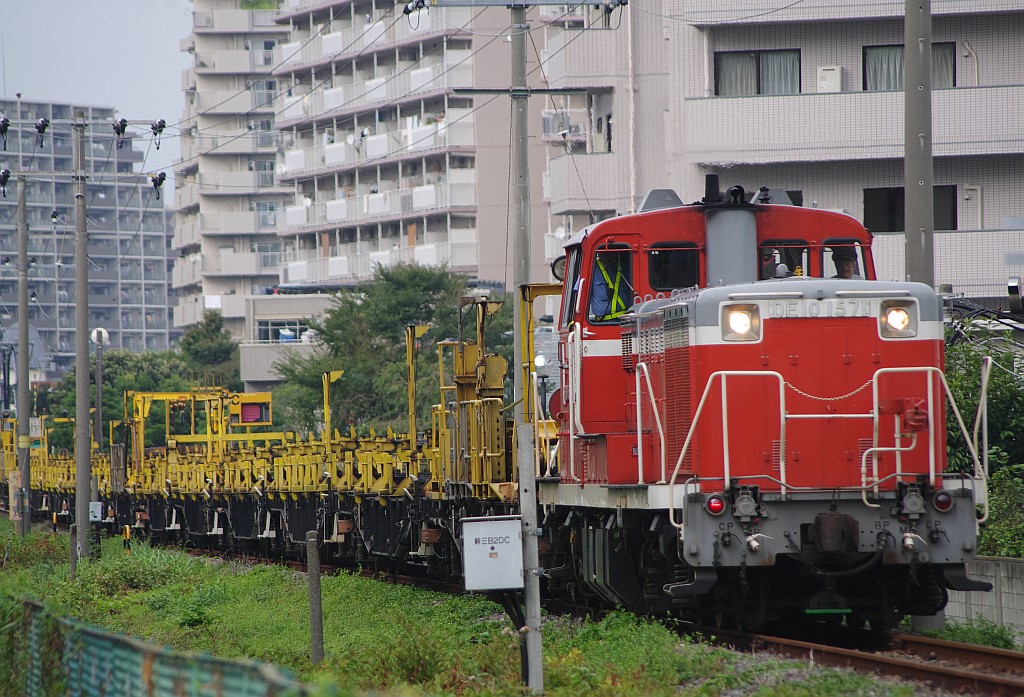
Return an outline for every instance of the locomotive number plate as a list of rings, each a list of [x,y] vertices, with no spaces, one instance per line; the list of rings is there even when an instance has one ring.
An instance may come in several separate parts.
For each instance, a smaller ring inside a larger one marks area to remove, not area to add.
[[[877,304],[867,299],[828,299],[823,300],[805,299],[801,300],[768,301],[768,318],[841,317],[868,317],[877,315]]]

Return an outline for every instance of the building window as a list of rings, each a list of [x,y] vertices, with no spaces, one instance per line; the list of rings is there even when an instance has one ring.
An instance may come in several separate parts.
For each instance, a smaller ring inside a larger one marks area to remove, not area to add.
[[[774,50],[768,51],[734,52],[715,52],[715,95],[728,96],[794,94],[800,93],[800,50]]]
[[[903,187],[889,187],[864,189],[864,226],[874,232],[902,232],[905,228],[905,195]],[[933,194],[934,230],[957,230],[957,198],[955,185],[933,186]]]
[[[869,46],[863,48],[863,90],[868,91],[898,91],[904,88],[904,48],[901,44],[892,46]],[[936,89],[951,88],[955,86],[955,43],[933,43],[932,48],[932,87]]]
[[[257,340],[263,342],[272,342],[287,343],[299,341],[303,341],[302,337],[308,330],[305,320],[258,320],[257,325]],[[311,335],[303,343],[308,343],[312,337]]]

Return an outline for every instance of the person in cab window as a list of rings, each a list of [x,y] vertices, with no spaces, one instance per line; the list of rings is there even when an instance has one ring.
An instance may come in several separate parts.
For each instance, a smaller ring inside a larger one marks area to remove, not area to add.
[[[596,254],[594,276],[591,300],[591,316],[597,320],[611,320],[624,314],[629,309],[632,292],[628,277],[630,257],[628,252],[601,251]]]
[[[862,277],[857,274],[857,257],[856,253],[852,248],[846,247],[838,247],[833,249],[832,255],[832,259],[836,269],[836,273],[832,278],[853,279],[861,279]]]

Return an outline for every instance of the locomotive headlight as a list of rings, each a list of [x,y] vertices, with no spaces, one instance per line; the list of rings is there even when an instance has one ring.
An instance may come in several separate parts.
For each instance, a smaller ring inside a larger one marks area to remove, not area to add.
[[[888,300],[882,302],[880,309],[880,328],[881,336],[887,338],[897,338],[912,337],[917,335],[917,309],[914,303],[903,300]]]
[[[723,339],[727,341],[757,341],[760,337],[760,317],[758,304],[729,304],[722,307],[721,326]]]

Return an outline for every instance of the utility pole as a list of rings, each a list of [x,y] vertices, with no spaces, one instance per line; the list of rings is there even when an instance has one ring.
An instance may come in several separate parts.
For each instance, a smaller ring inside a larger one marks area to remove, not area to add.
[[[75,495],[75,518],[77,525],[77,550],[79,559],[89,557],[89,505],[91,498],[91,449],[90,388],[88,312],[88,243],[86,223],[86,179],[84,135],[85,129],[84,114],[76,111],[73,129],[75,243],[76,339],[76,394],[75,447],[76,478]]]
[[[932,59],[931,0],[905,0],[904,79],[905,120],[904,127],[905,155],[904,177],[905,207],[905,254],[907,279],[934,286],[934,261],[933,248],[934,226],[932,149],[931,82]]]
[[[514,310],[514,380],[515,420],[517,432],[517,466],[519,486],[519,501],[523,547],[525,622],[524,626],[527,663],[527,684],[533,693],[543,693],[543,670],[540,596],[539,529],[536,482],[533,456],[535,435],[525,417],[525,400],[527,387],[524,383],[524,375],[529,373],[529,368],[524,369],[524,333],[530,329],[523,326],[524,313],[518,305]],[[511,86],[512,120],[511,129],[513,193],[511,220],[513,235],[513,283],[517,305],[524,301],[519,289],[530,282],[531,246],[531,202],[529,184],[528,137],[529,90],[526,77],[526,45],[528,32],[525,4],[512,4],[511,9]]]
[[[18,235],[17,239],[18,253],[17,265],[18,287],[18,339],[16,373],[17,386],[16,407],[17,439],[16,450],[20,473],[21,491],[20,505],[21,513],[21,533],[23,537],[30,531],[31,521],[29,434],[30,411],[29,406],[29,331],[28,300],[29,296],[27,275],[28,263],[28,233],[26,199],[26,175],[18,175],[19,193],[17,219]],[[9,385],[5,385],[5,390],[9,390]]]

